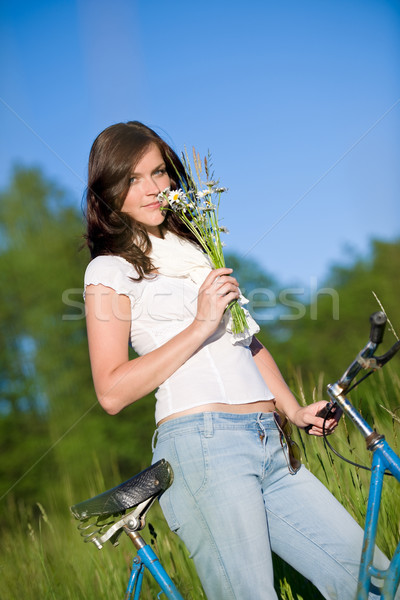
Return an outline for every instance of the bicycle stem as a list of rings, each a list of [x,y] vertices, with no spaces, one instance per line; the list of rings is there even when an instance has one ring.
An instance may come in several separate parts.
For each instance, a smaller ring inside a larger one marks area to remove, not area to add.
[[[350,385],[359,372],[364,368],[369,358],[372,357],[378,345],[375,341],[370,340],[357,356],[356,358],[338,381],[327,386],[327,392],[332,401],[338,404],[343,411],[354,423],[366,440],[368,449],[372,450],[373,446],[383,437],[376,433],[364,419],[345,396],[345,392],[349,389]]]
[[[342,387],[337,383],[327,385],[327,392],[333,402],[337,403],[346,415],[351,419],[367,441],[368,445],[372,442],[374,437],[378,435],[363,418],[360,413],[359,413],[345,396]]]

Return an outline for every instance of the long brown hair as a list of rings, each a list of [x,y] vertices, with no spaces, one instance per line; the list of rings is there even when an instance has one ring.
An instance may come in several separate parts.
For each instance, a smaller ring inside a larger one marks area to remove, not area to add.
[[[171,180],[171,187],[174,188],[178,179],[187,183],[184,168],[176,153],[170,147],[156,132],[138,121],[132,121],[125,123],[118,123],[107,128],[98,135],[93,144],[90,152],[88,171],[88,185],[86,195],[86,211],[87,229],[85,237],[92,258],[101,255],[119,255],[134,265],[140,279],[150,274],[154,267],[148,254],[151,248],[151,243],[145,227],[121,210],[128,192],[130,175],[132,170],[147,150],[150,144],[157,144],[166,165],[167,172]],[[166,217],[160,231],[170,230],[180,236],[196,241],[190,232],[172,211],[166,211]]]

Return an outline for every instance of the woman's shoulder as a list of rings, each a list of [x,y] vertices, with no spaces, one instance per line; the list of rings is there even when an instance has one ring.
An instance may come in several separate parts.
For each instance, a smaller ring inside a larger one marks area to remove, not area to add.
[[[91,260],[87,266],[86,272],[87,271],[98,269],[114,268],[123,269],[130,268],[134,270],[134,266],[121,256],[113,255],[99,255]]]
[[[137,272],[134,266],[121,256],[111,255],[100,255],[91,260],[86,269],[85,276],[101,275],[101,274],[110,272],[120,272],[132,277],[133,276],[137,276]]]
[[[113,255],[102,255],[94,258],[88,265],[85,272],[84,281],[85,288],[89,285],[102,285],[112,288],[119,293],[128,295],[132,293],[132,288],[134,281],[138,276],[137,272],[134,266],[122,257]]]

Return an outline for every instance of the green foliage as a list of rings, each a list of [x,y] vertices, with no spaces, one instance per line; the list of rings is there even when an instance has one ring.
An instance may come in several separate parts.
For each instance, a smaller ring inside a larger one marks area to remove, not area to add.
[[[2,542],[0,550],[4,600],[12,600],[21,596],[29,600],[44,598],[63,600],[97,600],[101,598],[122,599],[128,580],[130,564],[134,551],[128,539],[123,536],[119,547],[114,548],[108,543],[100,552],[91,544],[84,544],[76,528],[77,523],[68,512],[68,507],[81,498],[82,487],[66,473],[59,482],[60,494],[56,497],[52,495],[30,507],[11,494],[7,496],[4,507],[7,518],[0,530]],[[364,524],[369,475],[341,461],[326,450],[321,439],[298,433],[298,442],[302,445],[304,463],[350,511],[360,524]],[[202,600],[204,596],[192,563],[178,538],[169,531],[157,504],[150,510],[148,521],[153,527],[144,529],[143,536],[152,546],[185,598],[189,600]],[[383,431],[395,450],[399,453],[399,422],[387,412],[386,407],[396,415],[400,406],[400,379],[394,372],[388,371],[386,376],[381,372],[362,386],[366,388],[352,399],[378,431]],[[400,496],[398,482],[385,477],[382,510],[378,530],[378,545],[390,556],[393,552],[399,536]],[[282,600],[323,599],[318,591],[298,573],[274,555],[275,585]],[[343,422],[331,440],[334,446],[347,456],[365,464],[370,462],[361,434]],[[93,461],[90,480],[84,482],[84,499],[104,490],[106,486],[102,467],[115,473],[113,484],[118,484],[120,476],[116,465],[105,464],[100,466]],[[323,380],[303,382],[299,373],[293,372],[292,384],[298,397],[313,395],[319,400],[324,384]],[[150,600],[156,596],[156,587],[148,576],[144,581],[143,600]]]
[[[151,456],[150,441],[154,424],[153,395],[111,419],[99,407],[94,393],[89,364],[82,294],[83,273],[89,260],[87,251],[78,251],[82,243],[83,220],[69,198],[37,170],[16,169],[10,187],[0,195],[0,217],[3,225],[0,234],[0,265],[4,292],[0,299],[0,426],[2,455],[9,458],[0,467],[0,498],[11,491],[30,502],[45,490],[49,490],[68,471],[76,483],[89,479],[94,457],[101,463],[109,465],[108,456],[119,458],[122,473],[126,478],[148,465]],[[111,477],[112,473],[104,469],[106,476]]]
[[[9,496],[7,502],[8,524],[1,529],[2,542],[0,552],[0,559],[2,579],[2,600],[12,600],[21,597],[31,600],[42,598],[62,600],[86,600],[104,598],[115,600],[122,599],[128,582],[131,562],[135,552],[131,543],[124,534],[121,538],[120,545],[116,548],[108,544],[100,551],[92,544],[85,544],[77,531],[77,523],[68,511],[68,506],[72,504],[71,481],[67,476],[62,483],[63,511],[51,497],[43,504],[39,502],[29,508],[23,502],[15,503]],[[187,600],[201,600],[205,598],[192,562],[178,539],[170,533],[159,508],[155,506],[151,513],[152,530],[157,533],[151,535],[147,527],[142,536],[149,541]],[[153,600],[160,589],[148,574],[144,579],[141,599]],[[94,475],[98,483],[104,478],[99,467],[94,467]]]
[[[274,328],[267,326],[263,328],[261,337],[272,352],[284,372],[291,366],[301,367],[304,373],[325,373],[329,380],[336,380],[368,340],[369,332],[369,316],[380,308],[373,291],[379,299],[395,330],[400,334],[400,318],[398,298],[400,297],[400,241],[386,242],[375,240],[372,244],[369,258],[359,258],[351,267],[334,267],[331,275],[308,305],[304,307],[304,316],[290,320],[281,320],[281,331],[285,332],[283,338],[274,335]],[[388,347],[396,341],[388,326],[383,347]],[[400,357],[395,357],[394,364],[400,365]],[[300,314],[296,308],[295,313]]]
[[[266,273],[254,259],[250,258],[243,258],[233,253],[226,253],[226,265],[233,269],[233,274],[237,279],[239,281],[242,293],[247,296],[256,290],[254,289],[261,288],[276,290],[278,286],[277,281],[270,275]]]

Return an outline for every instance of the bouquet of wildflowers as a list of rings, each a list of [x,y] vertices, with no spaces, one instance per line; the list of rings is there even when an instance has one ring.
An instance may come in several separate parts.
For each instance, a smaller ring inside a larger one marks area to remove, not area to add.
[[[224,244],[221,239],[221,233],[229,233],[226,227],[219,225],[219,208],[221,196],[227,189],[219,186],[219,182],[214,180],[209,168],[210,156],[204,158],[203,163],[193,148],[193,157],[194,169],[191,165],[186,150],[182,155],[182,159],[188,184],[178,175],[181,188],[174,190],[167,189],[160,193],[159,198],[160,202],[166,198],[168,205],[164,210],[171,210],[177,215],[193,234],[211,261],[214,268],[226,267],[223,252]],[[231,313],[233,324],[232,333],[243,333],[248,327],[245,312],[238,302],[234,301],[228,307]],[[205,181],[203,179],[203,165],[204,169]]]

